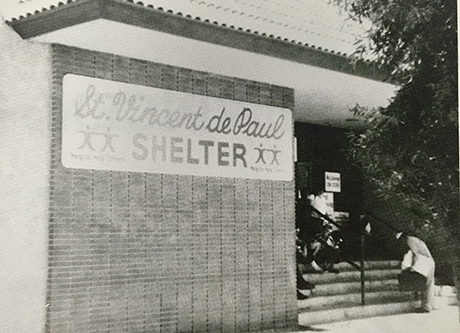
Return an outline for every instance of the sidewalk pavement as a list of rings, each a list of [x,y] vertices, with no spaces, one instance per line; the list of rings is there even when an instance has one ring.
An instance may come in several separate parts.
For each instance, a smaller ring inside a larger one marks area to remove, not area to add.
[[[311,327],[301,327],[298,332],[318,332],[341,333],[460,333],[459,312],[459,307],[455,305],[451,306],[445,306],[430,313],[418,314],[420,313],[411,313],[380,317],[353,320],[344,322],[340,322],[328,324],[315,325]]]

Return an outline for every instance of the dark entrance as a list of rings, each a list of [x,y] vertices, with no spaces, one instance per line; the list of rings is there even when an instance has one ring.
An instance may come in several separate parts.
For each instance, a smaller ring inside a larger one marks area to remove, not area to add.
[[[307,197],[316,190],[324,190],[331,200],[329,203],[330,217],[341,226],[344,240],[343,247],[347,252],[347,256],[354,260],[359,260],[359,231],[361,223],[363,197],[361,172],[347,160],[346,151],[349,144],[349,139],[347,135],[347,130],[304,123],[295,123],[295,134],[297,141],[297,157],[295,173],[296,187],[296,221],[299,226],[310,213]],[[325,185],[325,176],[327,172],[340,174],[340,192],[329,192]]]

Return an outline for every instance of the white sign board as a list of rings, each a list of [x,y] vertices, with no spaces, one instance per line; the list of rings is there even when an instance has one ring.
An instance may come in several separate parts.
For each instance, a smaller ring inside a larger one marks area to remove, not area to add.
[[[290,181],[293,176],[293,148],[292,117],[289,109],[223,99],[143,86],[68,74],[63,78],[62,164],[69,168],[160,173],[224,177]]]
[[[334,194],[332,193],[325,192],[321,195],[325,198],[326,210],[326,214],[330,216],[333,216],[334,210]]]
[[[340,173],[330,172],[325,172],[325,191],[328,192],[341,192],[341,177]]]
[[[349,213],[347,212],[339,212],[335,211],[333,215],[333,220],[339,224],[341,225],[345,225],[349,220]]]

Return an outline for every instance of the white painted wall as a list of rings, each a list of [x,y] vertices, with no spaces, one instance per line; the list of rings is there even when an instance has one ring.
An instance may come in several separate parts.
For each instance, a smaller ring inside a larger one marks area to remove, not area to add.
[[[48,239],[48,223],[51,129],[51,49],[49,45],[39,44],[24,41],[0,18],[0,199],[0,333],[28,332],[43,332],[45,328]]]

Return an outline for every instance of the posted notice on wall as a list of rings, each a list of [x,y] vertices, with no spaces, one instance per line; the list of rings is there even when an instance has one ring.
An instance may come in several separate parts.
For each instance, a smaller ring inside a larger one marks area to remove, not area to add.
[[[341,192],[341,177],[340,173],[332,172],[325,172],[325,191],[328,192]]]
[[[68,168],[141,172],[290,181],[293,177],[293,126],[291,113],[289,109],[223,99],[82,76],[66,74],[63,80],[62,164]]]
[[[329,192],[325,192],[321,195],[324,197],[326,206],[326,212],[324,212],[330,216],[333,216],[334,210],[334,194]]]
[[[343,212],[335,211],[333,214],[333,220],[339,224],[343,226],[347,224],[349,220],[349,213],[347,212]]]

